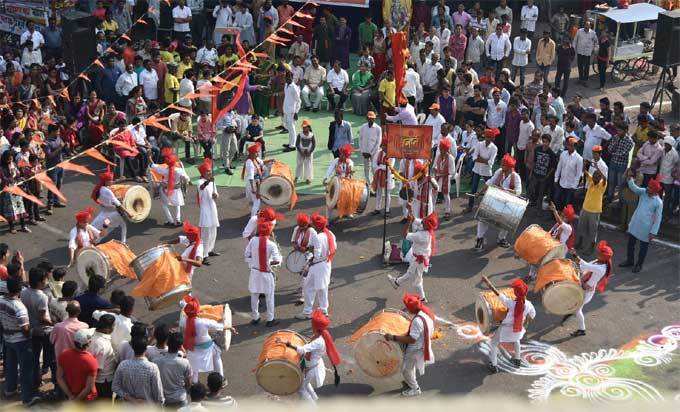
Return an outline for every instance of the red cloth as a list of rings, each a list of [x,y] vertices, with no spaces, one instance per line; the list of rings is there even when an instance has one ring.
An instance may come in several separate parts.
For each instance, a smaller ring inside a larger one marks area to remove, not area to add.
[[[392,54],[393,58],[392,59],[394,70],[394,74],[396,86],[396,95],[398,98],[402,96],[402,90],[405,84],[405,70],[406,72],[405,64],[409,57],[408,44],[406,33],[402,32],[398,32],[389,36],[391,41]]]
[[[188,239],[193,245],[193,247],[188,257],[188,258],[194,260],[196,257],[198,245],[201,243],[200,230],[197,226],[193,226],[188,220],[184,222],[183,229],[185,234]],[[186,262],[185,265],[185,271],[190,272],[192,267],[191,263]]]
[[[438,216],[437,212],[433,212],[422,220],[422,224],[424,229],[429,232],[431,240],[431,251],[430,256],[434,255],[436,251],[436,247],[435,236],[434,232],[438,227],[439,223]]]
[[[166,194],[167,196],[171,196],[174,190],[175,182],[175,165],[178,160],[175,154],[169,153],[165,158],[165,163],[168,167],[168,176]]]
[[[91,206],[87,208],[82,210],[75,214],[75,218],[78,224],[85,224],[89,222],[92,217],[94,210]]]
[[[321,310],[317,309],[312,313],[311,324],[312,322],[312,329],[316,332],[318,332],[325,342],[326,353],[332,364],[336,366],[341,363],[341,358],[334,343],[334,341],[327,329],[330,323],[330,321]]]
[[[207,172],[212,170],[212,159],[208,158],[204,158],[203,162],[198,168],[198,170],[201,175],[204,179],[207,173]]]
[[[262,272],[270,272],[269,265],[267,255],[267,242],[272,232],[273,228],[273,224],[270,222],[259,222],[258,225],[258,244],[259,270]]]
[[[129,130],[124,130],[124,131],[117,133],[112,139],[123,143],[130,147],[131,149],[115,145],[114,150],[121,158],[125,158],[136,157],[139,153],[136,147],[135,139],[134,138]]]
[[[598,292],[602,293],[605,290],[611,274],[613,251],[606,241],[603,240],[598,243],[597,247],[598,257],[598,261],[606,264],[606,272],[604,276],[599,280],[597,287]]]
[[[0,280],[6,281],[9,277],[8,272],[6,266],[2,265],[0,265]]]
[[[653,193],[651,194],[660,194],[663,188],[660,182],[657,178],[653,178],[655,179],[650,179],[647,185],[648,189]]]
[[[80,351],[76,349],[67,349],[58,356],[58,363],[64,372],[64,377],[70,392],[75,395],[79,394],[85,387],[88,377],[96,378],[98,367],[98,363],[95,357],[87,351]],[[96,399],[98,394],[95,386],[93,386],[91,391],[85,398],[86,401],[91,401]]]
[[[336,250],[336,246],[334,238],[331,232],[328,230],[327,225],[328,221],[325,217],[317,213],[314,213],[311,218],[314,226],[317,232],[323,231],[326,235],[328,242],[329,250],[328,261],[332,263]]]
[[[353,147],[349,144],[345,144],[340,148],[339,153],[346,158],[346,159],[350,157],[353,151]]]
[[[515,279],[511,285],[516,296],[514,309],[513,316],[513,332],[520,332],[523,328],[525,301],[526,295],[528,291],[528,286],[520,279]]]
[[[511,155],[506,153],[503,157],[502,160],[502,166],[507,168],[514,169],[516,164],[516,159],[514,159]]]
[[[573,221],[576,217],[576,214],[573,205],[569,204],[564,207],[562,212],[566,220],[569,222]]]
[[[195,346],[196,331],[195,322],[197,316],[200,310],[200,303],[197,298],[190,295],[183,297],[186,304],[184,308],[184,312],[187,318],[184,330],[184,347],[188,350],[193,350]]]
[[[298,227],[299,226],[307,227],[310,226],[311,222],[310,216],[304,213],[298,213],[296,219]]]
[[[426,320],[417,314],[422,311],[434,322],[436,317],[433,311],[422,302],[419,296],[411,294],[405,294],[403,298],[403,303],[409,312],[420,317],[424,327],[424,342],[423,349],[425,362],[431,360],[431,356],[429,349],[430,332],[425,321]],[[409,327],[409,333],[415,316]]]

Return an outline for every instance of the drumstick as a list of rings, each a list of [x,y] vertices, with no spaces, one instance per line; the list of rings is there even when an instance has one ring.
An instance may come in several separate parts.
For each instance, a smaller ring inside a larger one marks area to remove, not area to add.
[[[500,292],[498,290],[486,276],[482,275],[482,281],[487,284],[487,285],[495,294],[499,296],[500,294]]]

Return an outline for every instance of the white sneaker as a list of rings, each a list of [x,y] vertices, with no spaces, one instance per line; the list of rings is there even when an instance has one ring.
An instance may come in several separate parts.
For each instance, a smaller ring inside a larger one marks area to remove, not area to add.
[[[303,320],[307,320],[311,319],[311,316],[303,313],[302,313],[294,316],[295,319]]]
[[[395,276],[391,275],[388,275],[388,280],[395,290],[399,288],[399,285]]]
[[[422,393],[420,389],[407,389],[409,390],[402,391],[401,394],[404,397],[413,397],[420,396]]]

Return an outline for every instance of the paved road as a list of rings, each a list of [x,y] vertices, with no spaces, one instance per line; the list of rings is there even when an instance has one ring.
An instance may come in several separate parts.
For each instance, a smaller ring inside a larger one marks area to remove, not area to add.
[[[557,325],[558,317],[546,314],[541,308],[539,295],[530,297],[538,307],[538,316],[526,336],[557,347],[568,356],[600,349],[620,347],[644,332],[654,333],[667,325],[679,323],[679,257],[676,251],[652,246],[644,271],[636,275],[627,270],[616,270],[606,294],[596,296],[587,308],[588,336],[572,339],[567,336],[575,327],[573,319],[564,328]],[[330,295],[333,333],[347,362],[341,367],[343,383],[337,390],[326,386],[320,393],[358,395],[388,393],[393,397],[400,385],[399,380],[373,381],[366,378],[352,362],[346,339],[374,313],[385,308],[399,308],[402,291],[395,291],[386,280],[386,274],[406,270],[398,267],[384,268],[377,257],[381,249],[382,219],[360,215],[356,220],[340,223],[333,229],[338,238],[338,252],[335,260]],[[217,249],[223,255],[212,260],[212,265],[198,270],[194,277],[194,294],[204,303],[230,302],[240,334],[234,338],[231,350],[223,356],[231,393],[237,396],[265,396],[256,384],[253,371],[263,338],[271,329],[248,326],[249,298],[247,288],[248,271],[242,257],[244,242],[239,235],[247,220],[245,203],[241,190],[223,188],[219,203],[221,226],[218,234]],[[515,277],[524,273],[526,267],[508,250],[490,249],[482,253],[472,251],[475,226],[470,215],[461,215],[462,202],[458,199],[454,204],[456,213],[451,221],[443,223],[437,234],[438,253],[424,282],[431,304],[438,315],[457,324],[474,320],[474,299],[481,290],[480,275],[487,275],[498,285],[508,284]],[[457,394],[492,391],[524,397],[536,376],[522,376],[506,373],[488,377],[484,365],[486,361],[475,341],[463,338],[454,328],[442,328],[443,335],[434,345],[437,362],[420,381],[426,393]],[[66,264],[66,233],[73,226],[72,209],[58,209],[47,223],[33,228],[33,234],[3,235],[2,240],[24,251],[29,267],[40,259],[48,259],[56,264]],[[133,251],[139,253],[177,235],[179,230],[158,227],[163,218],[157,201],[148,220],[129,229],[129,243]],[[277,316],[281,321],[279,327],[309,333],[309,324],[292,318],[301,309],[293,305],[294,293],[298,285],[298,278],[281,269],[277,289]],[[82,207],[89,199],[90,179],[68,176],[64,192],[74,208]],[[135,315],[144,322],[177,322],[178,311],[149,312],[139,300]],[[278,224],[276,234],[285,254],[288,250],[295,215],[288,213],[285,220]],[[675,368],[653,370],[662,390],[672,390],[677,384],[677,359]],[[614,244],[616,263],[620,262],[625,251],[624,236],[620,233],[603,230],[601,236]],[[320,197],[302,197],[296,210],[310,212],[321,207]],[[197,221],[195,200],[192,191],[185,212],[190,221]],[[388,236],[398,238],[402,226],[393,217],[388,224]],[[129,291],[134,285],[119,281],[116,286]],[[524,219],[535,221],[536,217],[530,213]],[[400,212],[394,208],[392,213],[395,217]]]

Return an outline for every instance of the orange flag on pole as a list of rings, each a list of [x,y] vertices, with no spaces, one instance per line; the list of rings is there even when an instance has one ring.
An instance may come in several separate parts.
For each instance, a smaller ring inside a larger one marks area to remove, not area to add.
[[[94,176],[95,174],[87,168],[87,167],[72,163],[69,161],[64,161],[60,163],[56,166],[63,168],[62,169],[71,171],[83,174]]]
[[[287,24],[289,24],[293,26],[296,26],[302,28],[306,28],[306,26],[298,22],[293,19],[290,19]]]
[[[173,103],[166,108],[173,109],[192,115],[193,113],[191,110],[181,106],[177,106],[177,105]]]
[[[11,186],[8,186],[3,189],[4,192],[8,192],[9,193],[20,196],[29,200],[34,203],[38,204],[40,206],[44,207],[45,205],[38,198],[23,191],[22,189],[15,185]]]
[[[87,82],[91,82],[91,81],[87,75],[83,73],[81,73],[76,77],[81,78],[87,81]]]
[[[114,163],[110,161],[103,155],[102,155],[100,151],[93,147],[85,151],[84,154],[85,154],[93,158],[110,165],[115,167],[115,163]]]
[[[61,200],[63,203],[67,203],[67,200],[63,194],[56,186],[52,180],[47,176],[46,172],[43,172],[35,175],[35,179],[38,181]]]
[[[65,88],[60,92],[60,96],[61,96],[68,101],[70,101],[70,97],[69,92],[67,88]]]

